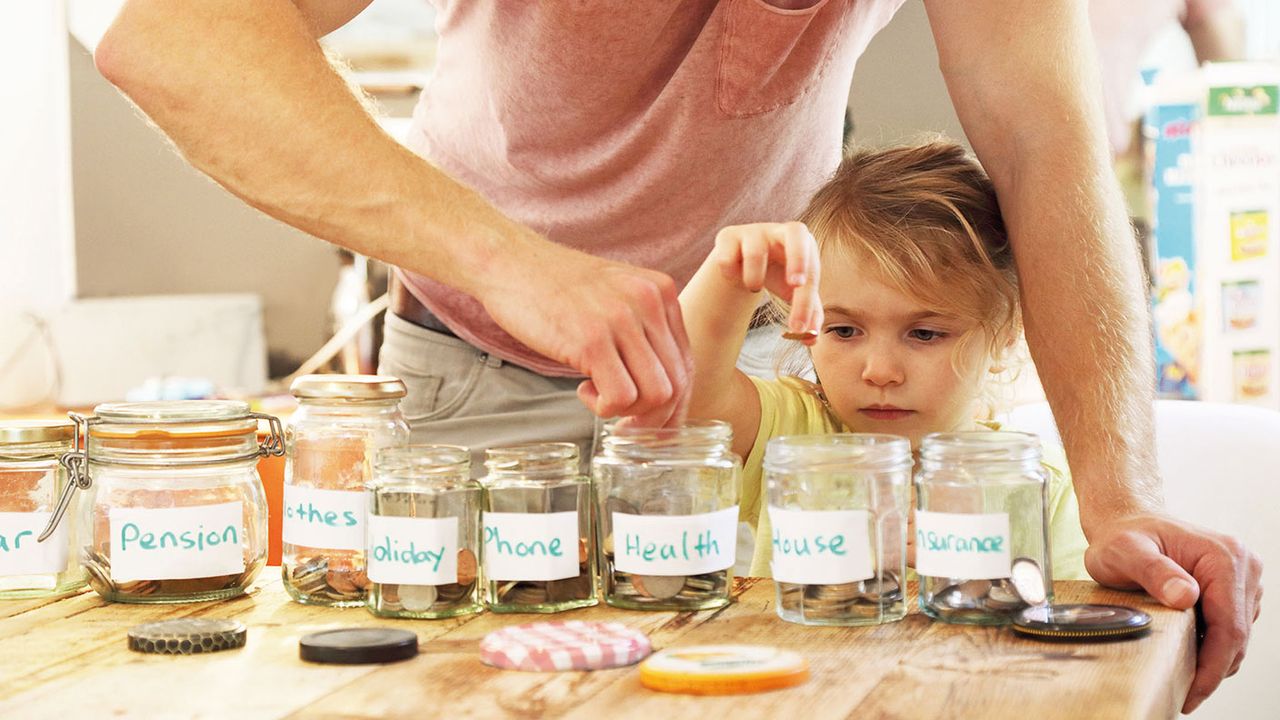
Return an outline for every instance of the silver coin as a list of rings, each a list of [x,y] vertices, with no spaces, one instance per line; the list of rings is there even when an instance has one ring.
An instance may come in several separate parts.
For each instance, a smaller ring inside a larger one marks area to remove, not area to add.
[[[633,587],[641,594],[656,599],[668,599],[676,596],[684,589],[687,578],[683,576],[663,576],[631,575]]]
[[[892,604],[902,599],[902,589],[900,580],[897,574],[891,571],[886,571],[877,577],[862,582],[863,590],[861,595],[863,599],[873,604]]]
[[[1005,612],[1015,610],[1025,605],[1014,590],[1010,582],[1006,580],[997,580],[992,585],[983,603],[987,609],[999,612]]]
[[[1010,580],[1014,591],[1026,604],[1033,606],[1045,605],[1047,598],[1047,591],[1044,576],[1038,563],[1029,558],[1022,557],[1014,560],[1012,564]]]
[[[400,605],[408,612],[420,612],[428,610],[436,601],[438,594],[435,586],[427,585],[407,585],[401,584],[398,589]]]

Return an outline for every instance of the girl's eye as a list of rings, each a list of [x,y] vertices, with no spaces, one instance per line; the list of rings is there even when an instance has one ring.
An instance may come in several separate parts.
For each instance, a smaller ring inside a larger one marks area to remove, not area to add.
[[[826,332],[834,334],[837,337],[843,339],[849,339],[855,336],[858,332],[857,328],[850,326],[832,326],[827,328]]]
[[[909,336],[913,339],[925,342],[930,342],[944,338],[947,334],[941,331],[933,330],[922,328],[918,328],[910,331]]]

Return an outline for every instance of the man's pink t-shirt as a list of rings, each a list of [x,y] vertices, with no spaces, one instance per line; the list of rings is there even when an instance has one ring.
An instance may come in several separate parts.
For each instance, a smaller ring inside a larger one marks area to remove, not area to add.
[[[822,0],[815,2],[748,0],[646,0],[642,2],[531,2],[488,0],[434,0],[437,7],[437,65],[417,107],[409,137],[409,147],[455,178],[479,191],[504,213],[558,243],[603,257],[665,272],[682,287],[707,255],[719,228],[735,223],[793,220],[840,160],[845,110],[855,62],[876,32],[886,25],[904,0]],[[457,335],[490,354],[547,375],[573,376],[574,370],[537,354],[500,329],[474,298],[422,276],[401,272],[408,289]]]

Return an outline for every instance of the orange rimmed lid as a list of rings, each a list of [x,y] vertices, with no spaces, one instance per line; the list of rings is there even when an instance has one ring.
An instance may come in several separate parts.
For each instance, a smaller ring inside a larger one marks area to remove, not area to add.
[[[747,645],[705,645],[666,649],[652,655],[640,665],[640,681],[645,687],[664,692],[700,695],[748,694],[797,686],[809,678],[808,662],[797,653],[769,646]]]

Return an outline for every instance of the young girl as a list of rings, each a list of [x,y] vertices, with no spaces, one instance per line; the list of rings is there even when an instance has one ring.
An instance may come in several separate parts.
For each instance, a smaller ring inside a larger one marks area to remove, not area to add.
[[[719,232],[714,249],[679,297],[696,364],[690,418],[719,418],[733,425],[735,451],[745,458],[741,518],[757,527],[751,575],[768,575],[771,531],[765,507],[762,466],[767,441],[776,436],[844,432],[888,433],[909,437],[915,450],[926,433],[994,428],[984,393],[1015,347],[1022,331],[1017,279],[1012,254],[992,185],[980,166],[956,144],[935,142],[924,145],[854,152],[815,195],[798,223],[733,226]],[[787,320],[789,335],[806,347],[817,383],[793,377],[770,381],[748,376],[734,368],[762,288],[772,293],[774,314]],[[1054,579],[1084,579],[1085,541],[1061,449],[1045,448],[1050,485],[1052,571]]]

